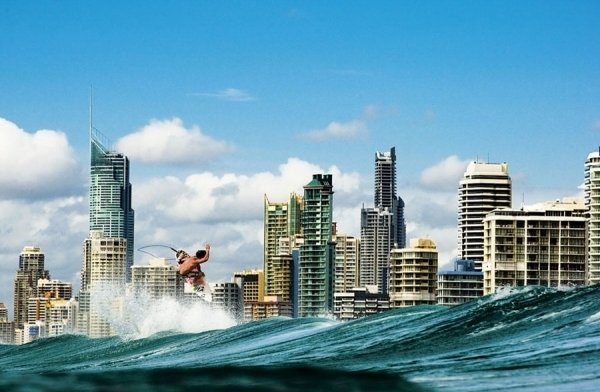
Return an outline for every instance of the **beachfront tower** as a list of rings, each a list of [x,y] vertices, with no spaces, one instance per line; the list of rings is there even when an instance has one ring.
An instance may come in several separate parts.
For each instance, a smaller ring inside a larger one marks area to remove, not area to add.
[[[475,271],[481,271],[484,254],[484,241],[483,220],[488,213],[498,208],[512,208],[512,186],[511,179],[508,173],[508,165],[504,163],[499,164],[472,162],[468,166],[463,178],[459,183],[458,198],[458,253],[461,258],[475,261]]]
[[[322,316],[333,310],[333,280],[334,274],[333,270],[335,246],[332,240],[333,185],[332,184],[332,174],[314,174],[312,179],[304,188],[304,208],[302,218],[302,226],[304,237],[304,243],[300,246],[299,269],[299,294],[298,313],[299,317],[314,316]]]
[[[599,151],[592,152],[588,156],[585,165],[585,204],[588,214],[588,243],[587,284],[596,284],[600,283],[600,148]]]

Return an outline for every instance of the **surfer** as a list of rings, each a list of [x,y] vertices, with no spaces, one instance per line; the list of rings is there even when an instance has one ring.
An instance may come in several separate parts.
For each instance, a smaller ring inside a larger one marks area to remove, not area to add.
[[[205,276],[201,269],[200,264],[207,262],[209,258],[210,250],[210,244],[206,243],[205,246],[205,250],[198,250],[195,256],[191,256],[182,250],[178,250],[176,254],[179,266],[178,266],[180,275],[184,277],[186,281],[194,286],[200,286],[204,287],[206,283],[204,278]]]

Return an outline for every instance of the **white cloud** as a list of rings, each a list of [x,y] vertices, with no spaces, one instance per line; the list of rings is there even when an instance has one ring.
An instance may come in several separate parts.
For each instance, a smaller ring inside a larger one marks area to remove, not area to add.
[[[168,120],[153,120],[141,129],[118,140],[115,148],[126,155],[133,161],[146,164],[176,164],[205,162],[218,155],[233,151],[233,146],[226,142],[214,139],[203,133],[199,127],[194,125],[190,128],[185,128],[181,119],[175,118]]]
[[[460,180],[464,174],[470,160],[461,160],[456,155],[452,155],[424,170],[421,174],[421,184],[425,187],[431,190],[446,191],[456,191]]]
[[[279,166],[277,173],[261,172],[250,175],[226,174],[220,176],[207,172],[192,174],[182,179],[172,176],[161,178],[155,178],[137,185],[134,194],[134,205],[139,214],[155,215],[169,222],[212,222],[221,221],[236,222],[251,219],[262,219],[263,198],[265,194],[272,201],[286,201],[291,192],[303,193],[303,186],[311,180],[314,173],[329,173],[333,175],[334,193],[353,196],[359,188],[360,178],[359,173],[342,173],[340,169],[334,166],[326,170],[308,162],[295,158],[290,158],[287,162]]]
[[[192,94],[196,96],[207,97],[215,98],[228,101],[244,102],[253,101],[257,99],[251,95],[246,91],[234,88],[227,88],[214,93],[198,93]]]
[[[368,131],[367,124],[364,120],[356,119],[345,123],[335,122],[331,122],[328,126],[323,129],[312,130],[299,135],[300,138],[318,141],[323,141],[333,139],[351,139],[366,135]]]
[[[39,130],[33,134],[25,131],[10,121],[0,118],[0,173],[0,199],[39,199],[67,195],[71,194],[84,184],[81,170],[66,136],[63,132],[51,130]]]

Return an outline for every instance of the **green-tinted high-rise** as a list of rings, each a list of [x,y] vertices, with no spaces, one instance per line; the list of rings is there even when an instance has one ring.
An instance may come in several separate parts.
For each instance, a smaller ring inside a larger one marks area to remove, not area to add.
[[[332,174],[314,174],[311,182],[304,186],[304,207],[302,217],[302,227],[304,242],[300,247],[298,286],[298,313],[300,317],[325,315],[333,311],[333,266],[335,258],[335,246],[332,240],[333,185],[332,184]]]
[[[90,193],[89,197],[90,207],[90,231],[102,231],[107,238],[125,238],[127,242],[127,281],[130,280],[131,272],[130,268],[133,264],[134,242],[134,211],[131,204],[132,194],[132,189],[129,179],[129,160],[125,155],[107,149],[100,139],[102,135],[93,128],[90,133],[91,162],[90,171]]]

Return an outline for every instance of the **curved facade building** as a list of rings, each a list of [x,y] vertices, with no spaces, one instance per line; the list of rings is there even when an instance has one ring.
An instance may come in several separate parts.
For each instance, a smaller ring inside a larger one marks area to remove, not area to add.
[[[483,220],[488,213],[498,208],[512,208],[512,183],[508,171],[508,163],[497,164],[470,162],[463,177],[459,184],[458,199],[458,253],[461,258],[475,261],[475,270],[481,271],[484,254],[484,229]]]

